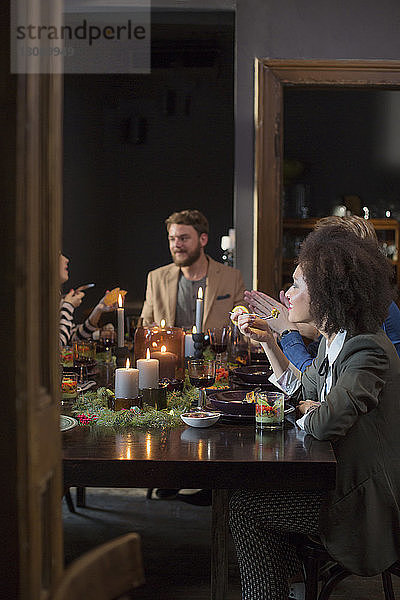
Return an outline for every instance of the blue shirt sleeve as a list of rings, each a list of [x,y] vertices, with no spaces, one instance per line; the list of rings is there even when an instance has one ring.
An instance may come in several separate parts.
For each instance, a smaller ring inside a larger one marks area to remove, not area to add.
[[[279,343],[283,352],[290,362],[298,368],[302,372],[311,364],[316,355],[320,340],[313,342],[306,347],[301,335],[298,331],[291,331],[282,337]],[[400,310],[399,315],[400,317]]]
[[[384,322],[382,327],[391,341],[395,347],[398,354],[400,357],[400,311],[396,303],[392,302],[389,308],[389,313],[388,317]]]

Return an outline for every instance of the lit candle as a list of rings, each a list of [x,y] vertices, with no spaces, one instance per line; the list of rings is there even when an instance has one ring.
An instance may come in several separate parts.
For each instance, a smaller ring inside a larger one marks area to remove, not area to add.
[[[162,380],[162,378],[175,379],[175,370],[177,363],[178,358],[176,354],[171,352],[167,352],[166,346],[162,345],[160,351],[161,352],[152,352],[151,355],[152,358],[158,359],[159,363],[159,375]]]
[[[198,293],[196,303],[196,318],[195,325],[198,333],[202,332],[203,310],[203,288],[199,286]]]
[[[137,399],[139,392],[138,384],[139,376],[139,370],[134,368],[130,368],[129,357],[126,362],[126,368],[119,368],[115,370],[115,399]]]
[[[124,317],[123,298],[121,294],[119,294],[118,299],[117,317],[118,333],[117,339],[118,347],[124,347]]]
[[[194,356],[194,344],[192,334],[193,334],[197,333],[197,329],[196,326],[193,326],[192,331],[192,333],[185,333],[185,355],[186,357],[190,357]]]
[[[138,359],[136,363],[137,368],[139,371],[139,389],[153,388],[157,388],[159,381],[159,359],[150,358],[150,351],[148,348],[146,354],[146,359]]]
[[[163,330],[164,329],[166,325],[166,321],[165,319],[161,319],[160,326]]]

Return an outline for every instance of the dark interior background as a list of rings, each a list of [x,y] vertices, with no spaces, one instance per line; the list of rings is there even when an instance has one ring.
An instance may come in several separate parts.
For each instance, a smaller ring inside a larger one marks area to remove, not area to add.
[[[234,11],[178,11],[152,12],[152,69],[149,75],[65,75],[64,133],[64,212],[63,251],[70,259],[70,287],[93,281],[97,287],[87,292],[82,311],[94,304],[104,291],[118,285],[128,291],[126,306],[134,312],[139,311],[143,301],[147,272],[170,261],[164,221],[173,211],[188,208],[199,208],[210,221],[210,240],[206,250],[214,259],[221,260],[220,238],[233,226],[234,122]]]
[[[284,94],[284,155],[287,159],[303,162],[304,172],[291,182],[293,186],[303,182],[307,187],[309,217],[321,217],[331,214],[334,206],[346,204],[345,196],[358,196],[360,200],[360,212],[350,205],[354,212],[363,216],[362,207],[367,206],[371,218],[385,218],[387,210],[393,218],[400,220],[400,90],[349,89],[335,90],[323,89],[303,90],[286,88]],[[286,217],[296,218],[296,207],[292,196],[286,206]]]

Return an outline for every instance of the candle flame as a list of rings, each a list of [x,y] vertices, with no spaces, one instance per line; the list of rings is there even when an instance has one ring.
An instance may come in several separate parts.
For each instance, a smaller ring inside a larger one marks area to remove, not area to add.
[[[150,359],[150,350],[151,349],[147,348],[146,355],[146,359]]]
[[[122,308],[123,306],[123,297],[120,293],[118,296],[118,304],[119,308]]]
[[[198,292],[197,298],[199,299],[203,299],[203,288],[201,287],[199,287]]]
[[[153,340],[152,345],[155,349],[157,347],[157,343],[154,341]]]
[[[128,357],[126,360],[126,367],[124,368],[129,369],[130,367],[130,361]]]
[[[161,346],[161,350],[160,348],[161,353],[166,353],[166,346],[165,345]]]
[[[166,320],[165,319],[161,319],[161,320],[160,324],[161,328],[165,328],[166,322]]]
[[[197,327],[194,325],[192,329],[192,333],[195,334],[197,333]]]

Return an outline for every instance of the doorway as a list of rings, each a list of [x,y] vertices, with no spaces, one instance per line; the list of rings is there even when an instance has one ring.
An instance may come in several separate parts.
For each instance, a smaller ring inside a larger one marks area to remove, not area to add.
[[[285,108],[287,113],[291,100],[298,100],[299,96],[314,93],[325,94],[363,93],[367,94],[400,89],[400,61],[350,61],[340,60],[331,62],[321,61],[286,61],[261,59],[256,61],[256,184],[255,197],[256,233],[254,243],[255,285],[261,290],[277,295],[283,284],[283,228],[284,210],[283,202],[284,194],[284,183],[285,157],[285,143],[287,151],[290,144],[285,141]],[[318,211],[326,212],[330,199],[326,206],[312,209],[316,216],[323,216]],[[299,215],[300,219],[313,216],[304,212]],[[315,137],[308,140],[309,145],[314,143]],[[353,193],[342,195],[357,196]],[[302,191],[307,195],[307,188]]]

